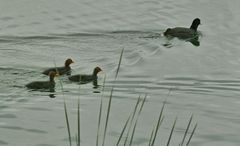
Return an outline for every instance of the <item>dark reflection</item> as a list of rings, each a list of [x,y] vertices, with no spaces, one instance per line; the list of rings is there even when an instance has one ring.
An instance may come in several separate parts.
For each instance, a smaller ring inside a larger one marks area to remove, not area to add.
[[[97,84],[99,83],[97,82],[99,81],[95,80],[93,82],[93,89],[97,89],[101,86]],[[100,90],[94,90],[93,93],[101,93]]]
[[[71,75],[72,71],[70,70],[66,72],[66,75],[69,76]]]
[[[90,80],[88,81],[79,81],[78,84],[82,85],[83,84],[87,84],[91,82],[92,82],[93,88],[93,89],[97,89],[101,86],[99,84],[98,86],[98,81],[99,80],[95,79],[91,81]],[[94,93],[100,93],[100,91],[94,91]]]
[[[55,92],[55,88],[53,87],[54,88],[49,88],[49,92]]]
[[[99,91],[93,91],[93,93],[102,93]]]
[[[173,45],[169,42],[166,43],[162,45],[165,46],[167,48],[171,48]]]
[[[55,92],[55,88],[53,86],[52,88],[46,89],[30,89],[29,91],[33,92],[37,91],[42,92],[50,92],[48,96],[51,98],[55,98],[56,97],[55,94],[56,96]]]
[[[50,92],[49,97],[51,98],[55,98],[56,97],[54,93],[55,92],[55,88],[50,88],[49,91]]]
[[[53,88],[51,89],[29,89],[29,91],[34,91],[47,92],[55,92],[55,89]]]
[[[200,46],[199,37],[198,36],[192,39],[186,41],[188,41],[194,45],[195,46]]]
[[[95,89],[99,88],[98,81],[97,80],[93,80],[93,88]]]
[[[49,94],[50,99],[51,98],[55,98],[56,97],[55,94]]]

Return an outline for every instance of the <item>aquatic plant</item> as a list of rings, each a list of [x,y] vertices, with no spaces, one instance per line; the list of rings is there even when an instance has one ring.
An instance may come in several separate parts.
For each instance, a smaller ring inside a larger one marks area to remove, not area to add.
[[[124,146],[128,145],[131,146],[133,145],[133,141],[138,122],[140,116],[144,106],[147,98],[147,94],[142,98],[139,96],[133,110],[129,115],[121,131],[115,146],[119,146],[121,142],[122,142]],[[96,141],[96,146],[105,146],[106,132],[107,134],[108,125],[112,106],[112,101],[114,90],[114,84],[113,85],[110,92],[107,108],[105,120],[105,123],[102,124],[103,114],[103,97],[105,88],[106,76],[104,76],[104,79],[102,87],[102,92],[100,102],[98,118],[97,126]],[[154,146],[160,127],[164,120],[164,116],[163,112],[165,108],[166,102],[167,101],[164,101],[160,111],[159,112],[159,116],[155,125],[154,125],[150,135],[150,137],[148,141],[148,146]],[[80,146],[80,98],[78,98],[77,115],[77,123],[78,123],[77,127],[78,131],[76,135],[76,146]],[[72,143],[70,127],[67,109],[65,98],[64,99],[64,110],[66,121],[67,129],[69,140],[69,145],[72,146]],[[190,127],[192,123],[193,116],[192,114],[187,125],[187,127],[184,133],[184,135],[180,143],[179,142],[179,146],[183,146],[185,142],[187,136],[189,132]],[[177,117],[176,117],[172,126],[168,139],[166,146],[169,146],[173,136],[174,131],[177,121]],[[123,48],[122,50],[119,61],[114,80],[114,82],[118,79],[117,78],[119,71],[123,54],[124,50]],[[188,146],[195,132],[197,125],[197,123],[196,123],[190,135],[188,140],[185,145]],[[103,135],[102,142],[100,145],[100,137],[101,129],[103,129]],[[62,91],[63,87],[61,82]],[[100,126],[102,125],[103,127]],[[122,138],[124,137],[125,139]]]

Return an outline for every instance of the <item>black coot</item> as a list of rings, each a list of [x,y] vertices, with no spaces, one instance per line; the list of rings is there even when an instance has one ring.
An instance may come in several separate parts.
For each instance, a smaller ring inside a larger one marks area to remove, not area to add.
[[[102,72],[102,69],[98,67],[95,67],[92,74],[87,75],[85,74],[81,74],[73,75],[68,77],[70,81],[82,83],[82,84],[87,83],[93,81],[97,81],[97,77],[98,79],[97,75],[101,70]]]
[[[68,59],[65,61],[65,65],[62,67],[56,67],[50,68],[42,72],[43,74],[48,75],[49,75],[49,72],[54,71],[58,73],[60,75],[65,75],[63,74],[71,75],[71,69],[70,64],[74,63],[72,59],[68,58],[70,59]]]
[[[49,74],[49,81],[35,81],[27,84],[26,87],[30,89],[54,89],[55,85],[54,77],[58,76],[57,75],[57,73],[53,71],[52,70]]]
[[[176,37],[180,39],[190,39],[198,36],[197,29],[199,25],[200,24],[201,24],[200,20],[201,19],[198,18],[194,19],[190,28],[181,27],[169,28],[164,32],[164,35],[168,37]]]

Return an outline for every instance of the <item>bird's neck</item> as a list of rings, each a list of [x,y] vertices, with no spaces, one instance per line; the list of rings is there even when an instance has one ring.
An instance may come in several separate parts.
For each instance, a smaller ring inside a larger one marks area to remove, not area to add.
[[[96,77],[98,72],[94,70],[92,76]]]
[[[65,64],[65,67],[68,68],[70,67],[70,64]]]
[[[191,29],[195,31],[197,31],[198,25],[196,25],[192,24],[190,28]]]

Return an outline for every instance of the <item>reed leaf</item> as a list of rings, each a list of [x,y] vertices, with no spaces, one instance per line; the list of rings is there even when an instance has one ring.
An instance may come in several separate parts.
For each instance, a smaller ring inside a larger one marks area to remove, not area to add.
[[[64,106],[65,116],[67,127],[68,132],[69,142],[70,146],[72,146],[71,135],[70,129],[69,118],[68,117],[66,104],[65,97],[64,99]]]
[[[143,100],[140,108],[138,112],[138,113],[134,126],[132,134],[130,141],[130,145],[132,145],[132,143],[135,132],[138,121],[138,119],[140,115],[143,108],[144,104],[146,100],[147,94],[146,94]]]
[[[156,128],[156,126],[154,126],[150,136],[149,143],[148,145],[151,146],[153,138],[154,132]]]
[[[105,124],[103,137],[103,141],[102,146],[106,145],[105,144],[105,141],[107,129],[108,125],[110,112],[111,108],[112,98],[113,97],[114,85],[111,90],[109,101],[107,110],[107,114]],[[124,48],[123,48],[121,53],[119,61],[118,66],[115,77],[114,84],[117,78],[120,67],[123,54]]]
[[[78,135],[77,140],[77,146],[80,146],[80,98],[78,98],[78,116],[77,114],[78,120],[78,132],[77,137]]]
[[[78,146],[78,135],[76,133],[75,138],[75,140],[76,146]]]
[[[153,146],[155,142],[156,138],[156,137],[158,133],[159,128],[163,120],[161,120],[163,115],[163,112],[166,102],[164,102],[162,107],[160,113],[157,124],[154,134],[152,140],[151,146]]]
[[[64,110],[65,116],[67,127],[69,142],[70,146],[72,146],[72,142],[70,128],[69,120],[67,111],[66,100],[65,100],[63,87],[62,80],[59,78],[61,90],[63,95],[64,105]],[[56,69],[57,70],[55,58],[54,60],[54,66]]]
[[[109,101],[107,110],[107,114],[106,118],[104,131],[103,140],[102,146],[104,146],[105,145],[105,141],[106,135],[108,124],[109,117],[111,108],[112,97],[113,93],[113,87],[111,90]]]
[[[118,146],[122,138],[123,134],[124,133],[126,128],[128,124],[132,114],[130,114],[126,122],[125,123],[125,124],[122,130],[118,140],[116,146]]]
[[[124,50],[124,47],[121,52],[120,58],[119,61],[117,70],[115,76],[115,81],[118,75],[121,63]]]
[[[193,115],[191,115],[191,116],[186,129],[184,135],[184,136],[180,145],[181,146],[183,146],[183,144],[187,135],[188,131],[192,121],[193,117]]]
[[[188,146],[190,142],[195,131],[197,126],[197,123],[196,123],[192,132],[186,145],[187,146]]]
[[[169,146],[172,136],[176,123],[177,119],[177,117],[176,117],[173,125],[172,128],[169,138],[167,144],[167,146]]]
[[[124,142],[124,146],[128,143],[127,142],[131,128],[132,128],[133,121],[136,113],[137,108],[140,102],[140,98],[141,100],[140,95],[139,97],[136,104],[130,121],[130,127],[129,125],[128,130],[126,138]]]
[[[102,89],[101,99],[100,103],[100,107],[98,120],[97,135],[96,142],[96,146],[100,145],[99,144],[99,140],[100,130],[101,120],[102,112],[103,98],[105,85],[106,77],[106,75],[104,75],[104,79]]]
[[[129,144],[129,146],[133,145],[132,144],[133,139],[136,128],[137,124],[137,122],[135,122],[133,130]]]

